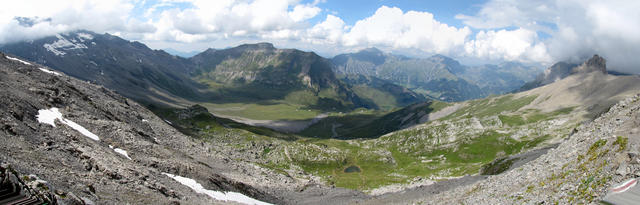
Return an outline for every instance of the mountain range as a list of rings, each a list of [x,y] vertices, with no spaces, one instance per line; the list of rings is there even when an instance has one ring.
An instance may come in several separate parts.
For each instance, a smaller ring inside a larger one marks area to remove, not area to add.
[[[503,63],[498,65],[466,66],[451,58],[441,55],[436,55],[423,59],[413,58],[385,53],[375,48],[370,48],[354,53],[339,55],[331,59],[335,65],[334,70],[337,74],[346,75],[362,75],[376,77],[406,87],[411,90],[434,99],[449,101],[459,101],[479,98],[494,94],[503,94],[519,88],[525,83],[531,81],[539,71],[537,67],[523,65],[519,63],[511,62]]]
[[[2,46],[2,50],[32,61],[54,68],[64,73],[77,78],[99,84],[117,91],[127,97],[147,103],[153,103],[164,102],[177,103],[177,98],[195,99],[199,97],[197,90],[202,86],[192,81],[188,73],[193,66],[189,60],[171,55],[161,50],[153,50],[138,42],[130,42],[115,36],[107,34],[101,35],[86,31],[81,31],[48,37],[32,41],[12,44]]]
[[[72,76],[106,86],[128,97],[150,104],[183,106],[198,102],[226,100],[226,102],[249,101],[279,101],[319,110],[352,109],[357,107],[390,109],[424,101],[429,98],[450,101],[456,101],[479,98],[492,94],[499,94],[518,88],[537,74],[537,69],[516,63],[508,63],[499,65],[465,66],[450,58],[440,55],[424,59],[417,59],[384,53],[374,47],[355,53],[339,55],[329,60],[315,54],[294,49],[277,49],[270,43],[248,44],[222,50],[210,49],[189,58],[178,57],[159,50],[153,50],[138,42],[131,42],[109,34],[98,34],[87,31],[78,31],[44,38],[32,41],[1,45],[0,50],[55,68]]]

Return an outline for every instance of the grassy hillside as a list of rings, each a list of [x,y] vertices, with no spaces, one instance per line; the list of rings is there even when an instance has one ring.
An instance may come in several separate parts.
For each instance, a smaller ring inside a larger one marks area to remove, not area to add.
[[[247,44],[225,50],[208,50],[191,58],[195,65],[195,69],[192,73],[192,78],[199,82],[208,86],[207,91],[211,92],[213,97],[212,101],[217,104],[234,103],[257,104],[277,104],[284,103],[297,108],[303,106],[307,109],[326,111],[341,110],[347,110],[359,107],[368,107],[352,90],[335,76],[331,69],[331,62],[311,52],[305,52],[293,49],[277,49],[267,42],[258,44]]]
[[[430,122],[415,128],[400,131],[372,140],[350,140],[344,141],[332,139],[322,140],[309,140],[298,142],[287,147],[291,160],[286,162],[296,164],[306,172],[321,176],[337,186],[363,190],[369,190],[392,184],[410,182],[416,177],[434,180],[471,174],[477,174],[482,166],[498,158],[518,153],[536,147],[549,140],[564,137],[578,122],[570,120],[569,108],[545,114],[535,110],[517,110],[532,101],[535,97],[512,99],[513,95],[495,98],[473,101],[456,112],[443,119]],[[356,165],[362,171],[346,173],[345,169]],[[326,156],[318,159],[310,159],[306,156]],[[507,118],[499,116],[520,116],[521,120],[517,117]],[[556,119],[567,119],[562,124]]]
[[[216,141],[232,150],[252,153],[251,157],[242,157],[236,160],[251,162],[269,169],[299,177],[318,176],[327,183],[335,186],[368,191],[389,185],[410,183],[422,180],[440,180],[452,177],[477,174],[483,166],[497,159],[542,146],[555,139],[565,137],[580,122],[571,107],[549,112],[522,108],[535,100],[537,96],[529,96],[517,98],[513,95],[505,95],[496,97],[466,102],[456,106],[440,102],[420,104],[389,113],[363,109],[350,113],[336,113],[301,133],[308,136],[314,134],[318,136],[308,137],[279,134],[271,130],[238,125],[226,126],[210,117],[205,120],[199,115],[181,119],[179,114],[165,114],[167,120],[182,127],[192,135]],[[373,139],[329,139],[334,134],[326,131],[328,127],[340,122],[344,127],[334,127],[335,132],[342,133],[340,138],[348,138],[369,132],[378,134],[383,133],[380,129],[388,125],[399,126],[417,118],[411,115],[420,112],[430,113],[454,106],[459,108],[447,116]],[[170,113],[182,113],[174,111]]]

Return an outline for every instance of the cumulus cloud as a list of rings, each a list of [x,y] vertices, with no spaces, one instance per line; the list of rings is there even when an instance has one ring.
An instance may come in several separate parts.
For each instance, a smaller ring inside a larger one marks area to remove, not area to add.
[[[320,1],[309,4],[302,4],[295,0],[255,0],[251,1],[239,0],[165,0],[158,2],[150,2],[134,0],[103,0],[99,1],[83,0],[55,1],[26,0],[20,1],[5,2],[0,9],[0,43],[5,43],[32,39],[78,29],[86,29],[98,32],[120,33],[122,36],[137,37],[145,41],[174,41],[188,43],[243,36],[259,38],[281,38],[288,39],[295,38],[307,25],[306,21],[316,16],[322,11],[317,5]],[[135,14],[134,8],[142,6],[143,14]]]
[[[424,52],[448,54],[461,47],[471,32],[469,28],[456,28],[440,22],[434,19],[433,14],[426,12],[421,12],[413,11],[403,12],[400,8],[382,6],[371,16],[362,20],[357,21],[354,25],[348,28],[344,25],[344,21],[337,17],[329,14],[326,19],[309,30],[310,41],[317,43],[333,43],[341,46],[354,47],[364,47],[373,46],[386,47],[394,49],[416,49]],[[327,40],[325,42],[317,40]]]
[[[146,36],[147,40],[172,40],[184,42],[193,42],[205,40],[214,40],[218,38],[243,37],[272,38],[279,38],[288,39],[295,38],[305,26],[305,21],[318,15],[321,9],[313,4],[301,4],[296,1],[286,0],[262,0],[246,1],[224,0],[219,1],[199,0],[184,0],[193,6],[182,10],[176,8],[159,11],[157,7],[150,7],[146,13],[150,16],[155,12],[159,12],[157,19],[152,22],[158,30]],[[164,2],[164,6],[173,2]]]
[[[465,43],[465,49],[466,55],[481,58],[495,60],[521,61],[530,62],[551,62],[544,43],[538,41],[538,37],[535,31],[521,28],[514,30],[506,30],[504,29],[496,31],[492,30],[486,31],[481,31],[476,34],[475,40],[471,40]]]
[[[345,22],[337,16],[331,15],[327,15],[326,19],[322,22],[315,25],[310,29],[308,31],[308,40],[314,43],[320,44],[322,43],[337,44],[341,42],[343,36],[346,29]]]
[[[371,16],[357,22],[352,26],[347,26],[339,17],[330,15],[322,22],[317,24],[307,31],[307,42],[324,45],[331,44],[342,47],[346,49],[368,47],[373,46],[387,48],[391,50],[409,50],[424,54],[445,54],[454,57],[466,57],[489,60],[503,60],[529,62],[550,62],[545,43],[540,41],[536,31],[523,28],[508,30],[504,29],[496,30],[482,30],[473,35],[468,27],[457,28],[437,21],[431,13],[425,12],[410,11],[404,12],[399,8],[382,6]]]
[[[55,34],[61,32],[78,29],[87,29],[99,32],[110,31],[128,31],[133,28],[130,32],[134,32],[140,27],[131,25],[142,22],[132,21],[129,16],[131,10],[133,9],[134,5],[128,1],[122,0],[86,1],[79,0],[59,1],[48,1],[24,0],[22,1],[5,1],[0,9],[0,43],[5,43],[23,40],[27,40]],[[21,23],[20,19],[33,19],[32,24],[27,24]],[[44,21],[37,19],[48,19]],[[150,30],[147,26],[145,30]]]
[[[295,22],[300,22],[311,18],[316,16],[321,10],[321,9],[315,6],[305,5],[296,5],[292,11],[288,13],[289,17]]]
[[[498,29],[506,27],[516,27],[526,29],[531,31],[548,33],[549,37],[538,41],[535,45],[544,45],[551,61],[558,61],[567,60],[577,62],[596,53],[601,55],[608,59],[609,67],[621,71],[635,73],[640,73],[640,58],[636,57],[640,52],[640,30],[640,12],[636,12],[640,5],[640,1],[632,0],[607,1],[599,0],[582,1],[578,0],[552,0],[530,1],[504,0],[493,0],[486,3],[476,15],[470,16],[458,15],[457,18],[463,20],[466,24],[475,28],[486,29]]]

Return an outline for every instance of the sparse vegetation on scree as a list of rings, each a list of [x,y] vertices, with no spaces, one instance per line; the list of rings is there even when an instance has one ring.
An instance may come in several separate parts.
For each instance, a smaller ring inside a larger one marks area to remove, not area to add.
[[[566,136],[576,122],[554,124],[553,119],[570,118],[571,107],[547,113],[530,109],[520,110],[534,100],[536,96],[514,98],[513,94],[485,99],[470,101],[455,112],[440,119],[412,128],[399,131],[373,139],[354,139],[350,140],[326,139],[330,133],[318,132],[320,138],[306,137],[295,135],[283,135],[268,129],[262,128],[236,127],[232,129],[224,128],[219,121],[203,120],[201,115],[185,119],[178,119],[173,115],[165,113],[168,118],[177,121],[177,125],[186,127],[192,135],[209,140],[220,141],[235,150],[255,150],[255,156],[236,159],[255,163],[260,166],[283,173],[301,172],[320,177],[328,184],[346,188],[370,191],[387,185],[413,183],[423,180],[436,180],[478,174],[484,166],[499,158],[519,153],[545,144],[548,140]],[[357,127],[359,120],[379,128],[373,119],[384,115],[374,112],[362,110],[343,114],[332,114],[333,122]],[[434,103],[428,106],[419,108],[431,112],[440,110],[452,104]],[[357,166],[359,171],[345,172],[345,168]],[[314,132],[313,126],[303,132],[306,136]],[[328,126],[321,122],[314,126]],[[507,165],[498,169],[508,169]]]

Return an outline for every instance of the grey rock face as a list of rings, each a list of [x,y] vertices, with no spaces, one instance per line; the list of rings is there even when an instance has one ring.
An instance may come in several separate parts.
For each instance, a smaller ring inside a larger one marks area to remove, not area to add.
[[[200,97],[196,89],[200,85],[191,80],[188,74],[193,66],[187,59],[174,56],[160,50],[153,50],[138,42],[131,42],[109,34],[98,34],[87,31],[78,31],[39,39],[29,42],[20,42],[1,46],[0,50],[49,67],[73,77],[105,86],[129,98],[148,103],[176,103],[174,98],[179,97],[190,99]]]
[[[607,74],[606,65],[606,60],[598,55],[594,55],[594,56],[585,62],[579,67],[574,68],[571,73],[581,73],[579,72],[586,73],[595,71],[599,71],[605,74]]]
[[[559,62],[548,68],[544,72],[537,76],[535,80],[527,83],[521,87],[518,91],[524,91],[550,84],[574,74],[584,73],[588,73],[596,71],[602,72],[603,74],[607,74],[606,65],[606,60],[598,55],[594,55],[594,56],[583,63],[581,65],[571,64],[564,62]]]

